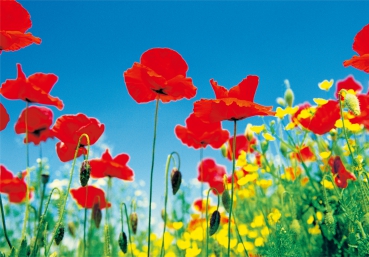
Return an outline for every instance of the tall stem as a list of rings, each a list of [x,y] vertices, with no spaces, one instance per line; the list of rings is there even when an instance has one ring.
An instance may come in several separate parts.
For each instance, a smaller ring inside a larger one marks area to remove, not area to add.
[[[159,96],[158,96],[156,100],[155,114],[154,123],[154,133],[153,137],[152,156],[152,161],[150,175],[150,191],[149,204],[149,208],[148,235],[148,239],[147,237],[148,243],[148,251],[147,256],[149,257],[150,255],[150,245],[151,225],[151,212],[152,194],[152,190],[153,174],[154,166],[155,152],[156,134],[157,126],[158,114]]]
[[[132,247],[131,234],[130,229],[129,220],[126,204],[123,202],[121,205],[121,222],[122,226],[121,231],[123,235],[123,213],[122,206],[124,206],[125,210],[126,222],[127,220],[128,233],[130,245],[131,252],[131,256],[133,257],[133,251]]]
[[[29,217],[29,188],[30,184],[29,165],[29,153],[28,134],[28,101],[26,101],[25,119],[26,141],[26,178],[25,176],[27,186],[26,189],[26,207],[23,224],[22,232],[21,236],[22,240],[25,238],[27,222]]]
[[[8,244],[10,248],[11,249],[12,249],[12,245],[8,237],[6,228],[5,215],[4,213],[2,201],[1,194],[0,195],[0,207],[1,211],[2,223],[5,237]]]
[[[235,119],[234,121],[233,142],[232,145],[232,172],[231,179],[231,197],[229,214],[228,229],[228,256],[230,256],[230,245],[231,231],[231,227],[232,209],[233,205],[234,187],[234,180],[235,164],[235,160],[236,142],[237,124]]]
[[[217,189],[210,187],[207,193],[206,206],[206,256],[208,256],[208,249],[209,233],[209,228],[208,213],[208,209],[209,195],[211,190],[213,190],[217,192],[218,201],[217,202],[217,211],[219,207],[219,195],[220,195]]]

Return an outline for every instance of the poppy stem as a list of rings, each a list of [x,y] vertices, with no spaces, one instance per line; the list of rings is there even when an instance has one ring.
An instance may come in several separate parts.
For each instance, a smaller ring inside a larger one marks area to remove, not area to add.
[[[83,237],[83,251],[82,256],[84,257],[86,252],[86,230],[87,214],[87,208],[85,207],[84,212],[84,216]],[[88,188],[88,187],[89,186],[85,185],[87,186],[86,189],[85,206],[88,206],[87,205]]]
[[[64,198],[64,202],[62,203],[59,215],[59,218],[57,222],[52,235],[52,239],[54,239],[55,236],[58,229],[62,222],[63,216],[65,209],[66,204],[70,189],[73,176],[74,170],[75,165],[79,147],[80,147],[82,138],[86,137],[87,143],[87,150],[86,159],[88,159],[90,148],[90,140],[88,135],[84,133],[79,138],[79,140],[76,148],[75,153],[70,172],[70,176],[68,185],[65,197]],[[49,244],[45,247],[45,256],[48,256],[53,240],[52,240],[51,240]]]
[[[200,169],[201,185],[200,190],[201,190],[200,194],[201,204],[201,208],[203,208],[203,194],[204,190],[203,173],[203,162],[202,164],[203,158],[203,148],[200,148]],[[201,221],[203,218],[203,212],[201,212],[201,217],[200,215]],[[205,235],[204,227],[202,226],[203,235]],[[204,245],[203,240],[202,242],[202,248]]]
[[[155,153],[156,133],[157,128],[158,112],[159,98],[159,94],[156,99],[155,115],[154,122],[154,133],[153,138],[152,157],[152,161],[150,175],[150,188],[149,207],[149,211],[148,238],[147,237],[148,243],[148,251],[147,256],[149,257],[150,255],[150,244],[151,224],[151,211],[152,195],[152,191],[153,173],[154,165]]]
[[[123,221],[123,211],[122,207],[124,206],[126,219],[127,223],[128,231],[129,243],[130,241],[131,256],[133,257],[133,253],[131,237],[131,233],[130,229],[129,220],[126,204],[124,203],[125,202],[121,203],[121,221],[122,227],[121,231],[123,235],[123,226],[124,222]]]
[[[209,233],[209,229],[208,212],[208,207],[209,195],[211,190],[215,190],[217,193],[218,200],[217,205],[217,211],[219,207],[219,193],[217,189],[212,187],[210,188],[209,188],[207,193],[206,208],[206,256],[208,256],[208,249]]]
[[[164,245],[166,228],[167,216],[167,209],[168,191],[168,173],[171,159],[173,158],[174,166],[176,166],[173,156],[175,153],[178,157],[179,162],[178,165],[178,171],[180,168],[180,158],[178,153],[177,152],[173,152],[169,155],[168,155],[166,164],[165,173],[165,191],[164,215],[163,220],[164,218],[164,223],[163,234],[162,239],[161,252],[160,256],[163,256],[165,253]]]
[[[10,248],[11,249],[12,249],[12,245],[7,234],[5,219],[5,216],[2,202],[1,193],[0,196],[0,205],[1,213],[3,228],[5,237],[8,244]]]
[[[231,225],[232,209],[233,205],[234,189],[234,181],[235,163],[235,157],[236,145],[237,122],[235,119],[234,122],[233,140],[232,147],[232,168],[231,191],[231,197],[229,214],[228,227],[228,257],[230,256],[230,245],[231,229]]]

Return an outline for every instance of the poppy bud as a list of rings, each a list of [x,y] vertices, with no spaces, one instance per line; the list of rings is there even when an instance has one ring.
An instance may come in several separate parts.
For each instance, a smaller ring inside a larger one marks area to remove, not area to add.
[[[74,223],[73,222],[69,222],[68,225],[68,229],[69,233],[73,236],[71,237],[75,237],[75,232],[76,228]]]
[[[180,171],[179,172],[177,168],[173,168],[171,174],[171,179],[172,189],[173,195],[175,195],[179,189],[181,184],[182,179],[182,175]]]
[[[127,253],[127,247],[128,243],[127,241],[127,237],[125,233],[126,232],[121,232],[119,236],[118,242],[119,246],[123,253]]]
[[[91,168],[89,162],[85,160],[84,162],[83,160],[80,170],[80,180],[82,187],[86,186],[90,177]]]
[[[222,198],[221,198],[223,205],[225,209],[229,214],[230,210],[230,206],[231,200],[228,190],[224,190],[224,192],[222,194]]]
[[[276,100],[277,104],[283,107],[287,106],[286,105],[286,103],[284,99],[280,97],[279,96]]]
[[[209,235],[211,236],[217,232],[220,222],[220,214],[218,210],[215,210],[212,214],[210,221]]]
[[[347,107],[355,116],[359,116],[361,114],[359,101],[356,95],[355,95],[348,93],[345,96],[344,102]]]
[[[102,212],[100,208],[100,204],[99,203],[95,203],[93,206],[91,215],[91,219],[95,222],[96,228],[99,228],[101,222],[102,216]]]
[[[42,174],[41,175],[41,181],[43,184],[47,184],[49,180],[49,176],[50,177],[49,173],[44,173]]]
[[[221,149],[221,152],[222,156],[226,158],[227,156],[227,145],[225,144],[223,144],[220,149]]]
[[[327,225],[328,230],[331,234],[335,234],[335,220],[333,214],[333,213],[334,212],[330,211],[326,213],[324,223],[325,221],[326,227]]]
[[[285,92],[284,97],[285,102],[286,102],[289,107],[292,107],[294,100],[294,94],[291,88],[288,87]]]
[[[136,212],[132,212],[130,215],[129,219],[130,219],[131,228],[133,233],[136,234],[137,230],[138,220],[138,216]]]
[[[64,236],[64,227],[61,223],[57,230],[54,238],[56,244],[59,245],[62,240]]]

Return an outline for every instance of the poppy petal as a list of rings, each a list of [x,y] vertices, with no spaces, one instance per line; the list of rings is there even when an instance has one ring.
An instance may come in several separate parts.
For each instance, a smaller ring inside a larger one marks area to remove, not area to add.
[[[0,103],[0,131],[4,130],[5,129],[7,125],[10,120],[9,114],[7,112],[4,106]]]

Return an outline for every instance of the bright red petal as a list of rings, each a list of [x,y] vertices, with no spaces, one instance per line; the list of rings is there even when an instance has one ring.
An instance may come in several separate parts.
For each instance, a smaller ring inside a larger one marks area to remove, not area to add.
[[[340,80],[339,79],[336,83],[336,90],[335,95],[338,100],[338,94],[342,89],[349,90],[351,89],[357,93],[359,93],[361,92],[363,87],[362,86],[360,82],[356,81],[352,75],[350,75],[345,78],[346,79]]]
[[[26,113],[27,111],[28,120],[27,128],[30,133],[35,131],[37,130],[49,128],[52,124],[53,120],[53,113],[51,109],[45,107],[37,106],[31,106],[27,108],[29,109],[28,110],[24,109],[22,112],[15,125],[15,131],[17,134],[21,134],[26,132]]]
[[[41,39],[32,35],[31,33],[24,33],[17,31],[0,31],[0,54],[2,50],[3,51],[16,51],[20,49],[30,45],[34,43],[36,44],[40,44],[41,43]]]
[[[236,98],[240,100],[244,100],[252,102],[254,101],[254,97],[258,84],[259,79],[258,76],[250,75],[243,79],[242,82],[230,89],[229,94],[228,94],[230,98]]]
[[[357,34],[354,39],[353,48],[353,50],[357,52],[360,55],[369,54],[369,43],[368,45],[369,39],[369,24],[368,24],[362,28]]]
[[[193,85],[192,80],[191,78],[187,78],[182,76],[183,75],[179,75],[167,81],[166,89],[165,92],[167,95],[163,94],[160,94],[160,99],[164,102],[174,101],[179,100],[183,98],[189,99],[193,98],[196,94],[197,88]]]
[[[0,16],[1,31],[15,31],[26,32],[31,26],[32,25],[28,11],[19,3],[15,1],[1,1]]]
[[[59,158],[62,162],[67,162],[74,159],[75,152],[77,145],[75,144],[70,144],[62,142],[58,142],[56,145],[56,148],[57,154]],[[77,156],[75,157],[79,157],[83,154],[87,154],[87,150],[83,147],[80,147],[78,150]]]
[[[1,190],[1,183],[7,180],[9,180],[13,179],[13,175],[4,165],[0,165],[0,192]]]
[[[344,61],[343,63],[344,67],[351,66],[352,66],[357,69],[361,70],[367,73],[369,73],[369,54],[364,54],[366,55],[358,56],[354,56],[349,60]]]
[[[79,189],[71,189],[70,192],[73,198],[77,203],[79,205],[85,208],[91,209],[95,203],[99,202],[100,204],[100,209],[108,208],[111,207],[111,203],[107,202],[105,196],[105,194],[103,190],[93,186],[89,185],[88,186],[77,188]],[[87,200],[86,198],[87,195]]]
[[[4,130],[5,129],[7,125],[10,120],[9,114],[7,112],[4,106],[0,103],[0,131]]]
[[[218,85],[218,83],[212,79],[211,78],[210,83],[211,85],[215,94],[217,100],[218,99],[227,98],[228,96],[228,91],[225,87]]]

